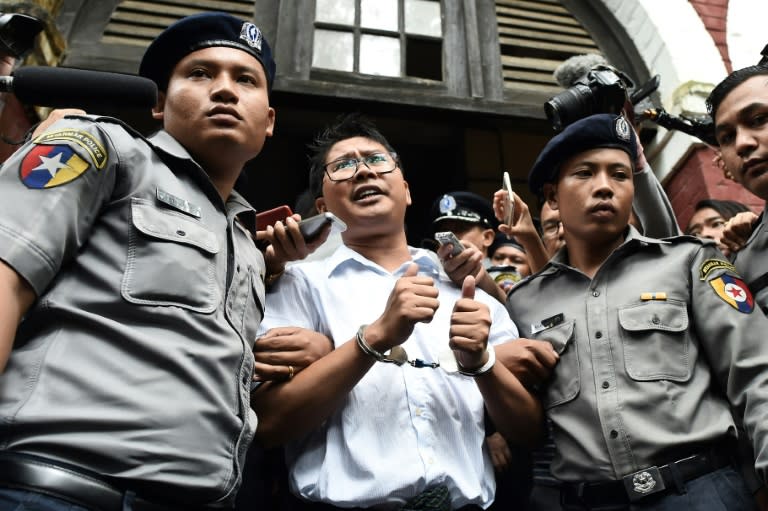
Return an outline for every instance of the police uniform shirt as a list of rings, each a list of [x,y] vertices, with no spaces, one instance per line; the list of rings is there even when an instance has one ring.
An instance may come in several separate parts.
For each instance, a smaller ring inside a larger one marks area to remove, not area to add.
[[[199,504],[232,498],[240,479],[240,467],[255,430],[255,416],[249,406],[249,385],[253,368],[252,344],[262,316],[264,259],[235,216],[254,215],[253,209],[236,192],[224,203],[208,177],[177,141],[164,131],[147,141],[113,119],[73,116],[59,122],[12,156],[0,170],[0,257],[28,281],[39,297],[20,325],[5,373],[0,378],[0,447],[74,463],[101,474],[134,482],[169,484],[174,498]]]
[[[567,264],[565,248],[540,272],[515,286],[508,297],[507,308],[523,337],[550,341],[561,357],[550,380],[541,390],[546,413],[552,422],[557,454],[552,466],[553,474],[564,481],[613,480],[654,465],[661,465],[695,453],[734,432],[734,423],[726,400],[713,392],[713,386],[723,390],[740,414],[746,409],[745,426],[756,448],[758,473],[764,481],[768,464],[766,429],[768,425],[768,346],[765,342],[768,321],[762,313],[752,313],[754,304],[746,286],[712,243],[685,236],[661,240],[640,236],[631,226],[626,241],[607,258],[592,280]]]
[[[766,224],[766,215],[764,211],[760,216],[757,224],[744,248],[735,254],[733,262],[755,296],[755,300],[764,312],[768,313],[768,256],[768,228]]]

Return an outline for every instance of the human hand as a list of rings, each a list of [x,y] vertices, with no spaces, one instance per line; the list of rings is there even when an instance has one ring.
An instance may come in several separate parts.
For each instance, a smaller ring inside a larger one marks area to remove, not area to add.
[[[750,211],[748,212],[741,212],[732,217],[726,222],[718,243],[725,256],[728,256],[742,249],[751,235],[755,223],[759,217],[754,213]]]
[[[510,225],[501,223],[497,229],[508,236],[513,236],[522,244],[531,239],[538,239],[539,237],[527,204],[513,191],[513,198],[514,208],[512,222]],[[496,218],[500,221],[505,220],[506,208],[506,202],[507,192],[502,189],[495,191],[493,198],[493,207]]]
[[[523,385],[527,387],[544,382],[549,378],[552,370],[559,360],[559,356],[555,351],[550,343],[546,341],[520,338],[495,346],[497,361],[501,363],[520,380]]]
[[[455,303],[451,317],[449,333],[449,347],[453,350],[455,358],[461,367],[470,370],[477,369],[488,361],[487,344],[491,324],[490,311],[486,305],[474,299],[475,293],[475,278],[469,275],[463,282],[461,296]]]
[[[257,231],[256,236],[257,241],[264,241],[268,243],[264,253],[268,274],[273,275],[280,273],[284,268],[287,262],[303,259],[325,242],[331,230],[331,225],[326,226],[320,234],[308,244],[300,232],[298,223],[301,219],[301,215],[293,214],[283,221],[279,221],[262,231]]]
[[[471,275],[477,277],[483,269],[483,263],[484,255],[476,246],[467,240],[461,240],[464,250],[455,256],[450,256],[452,248],[449,244],[442,245],[437,249],[437,254],[443,265],[444,270],[454,283],[461,286],[466,276]]]
[[[496,473],[503,473],[509,468],[512,458],[512,454],[505,438],[498,432],[496,432],[486,437],[486,441],[491,459],[493,465]]]
[[[432,278],[418,275],[418,264],[411,263],[404,274],[396,281],[395,285],[388,298],[384,311],[380,317],[365,328],[365,336],[367,343],[374,349],[380,352],[384,352],[406,341],[418,322],[430,322],[439,306],[438,291]]]
[[[309,365],[329,353],[333,350],[333,341],[326,336],[312,330],[296,327],[280,327],[271,329],[263,336],[256,340],[253,351],[255,361],[253,381],[285,380],[289,379]]]
[[[50,112],[50,113],[46,119],[39,123],[32,133],[32,138],[34,138],[45,132],[51,125],[69,115],[86,115],[85,110],[70,108],[65,109],[56,109]]]

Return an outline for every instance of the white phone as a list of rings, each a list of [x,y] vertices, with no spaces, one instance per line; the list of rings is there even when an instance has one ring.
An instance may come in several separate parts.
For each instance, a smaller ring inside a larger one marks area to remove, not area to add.
[[[308,243],[318,236],[325,226],[332,223],[332,229],[342,232],[346,230],[346,224],[332,213],[327,212],[304,219],[299,222],[299,228],[302,235]]]
[[[507,199],[504,204],[505,208],[505,214],[504,223],[507,225],[511,225],[514,217],[514,203],[512,187],[510,178],[509,173],[505,171],[503,174],[503,188],[507,193]]]

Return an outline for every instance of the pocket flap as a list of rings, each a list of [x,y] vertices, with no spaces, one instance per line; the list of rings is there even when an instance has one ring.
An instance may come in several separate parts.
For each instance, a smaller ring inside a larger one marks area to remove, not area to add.
[[[619,310],[619,323],[626,331],[633,331],[656,330],[677,332],[684,331],[688,328],[689,322],[686,305],[682,303],[667,301],[651,301],[631,306]]]
[[[557,353],[560,355],[564,352],[569,342],[573,336],[575,321],[571,320],[537,333],[533,338],[550,342]]]
[[[217,254],[220,249],[218,241],[214,233],[196,221],[174,212],[161,210],[150,204],[134,199],[132,206],[132,220],[135,227],[144,234],[152,237],[174,242],[195,246],[211,254]]]

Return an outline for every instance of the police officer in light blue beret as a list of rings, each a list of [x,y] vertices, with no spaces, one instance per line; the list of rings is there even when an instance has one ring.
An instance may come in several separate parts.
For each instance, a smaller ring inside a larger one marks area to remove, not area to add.
[[[264,309],[264,278],[279,274],[286,261],[308,252],[294,218],[263,234],[270,245],[263,254],[256,247],[251,229],[256,211],[232,188],[246,162],[256,157],[273,131],[275,114],[268,97],[276,72],[269,44],[255,24],[224,13],[206,13],[182,19],[164,30],[146,51],[139,73],[156,81],[161,94],[152,114],[164,127],[148,140],[116,119],[87,115],[66,116],[20,149],[0,168],[0,407],[0,510],[34,509],[41,510],[185,510],[230,508],[240,483],[244,457],[257,421],[248,401],[254,363],[252,346]]]
[[[628,223],[634,194],[635,140],[624,117],[604,113],[576,121],[548,143],[532,168],[528,181],[533,192],[541,192],[550,206],[560,214],[566,244],[541,271],[513,287],[506,305],[523,337],[550,342],[560,356],[551,377],[542,384],[541,393],[557,450],[551,469],[561,482],[562,509],[671,510],[754,509],[751,495],[734,466],[733,449],[737,429],[730,409],[742,420],[756,455],[756,472],[764,482],[768,474],[768,345],[763,337],[768,325],[742,278],[711,242],[683,236],[661,240],[643,236]]]

